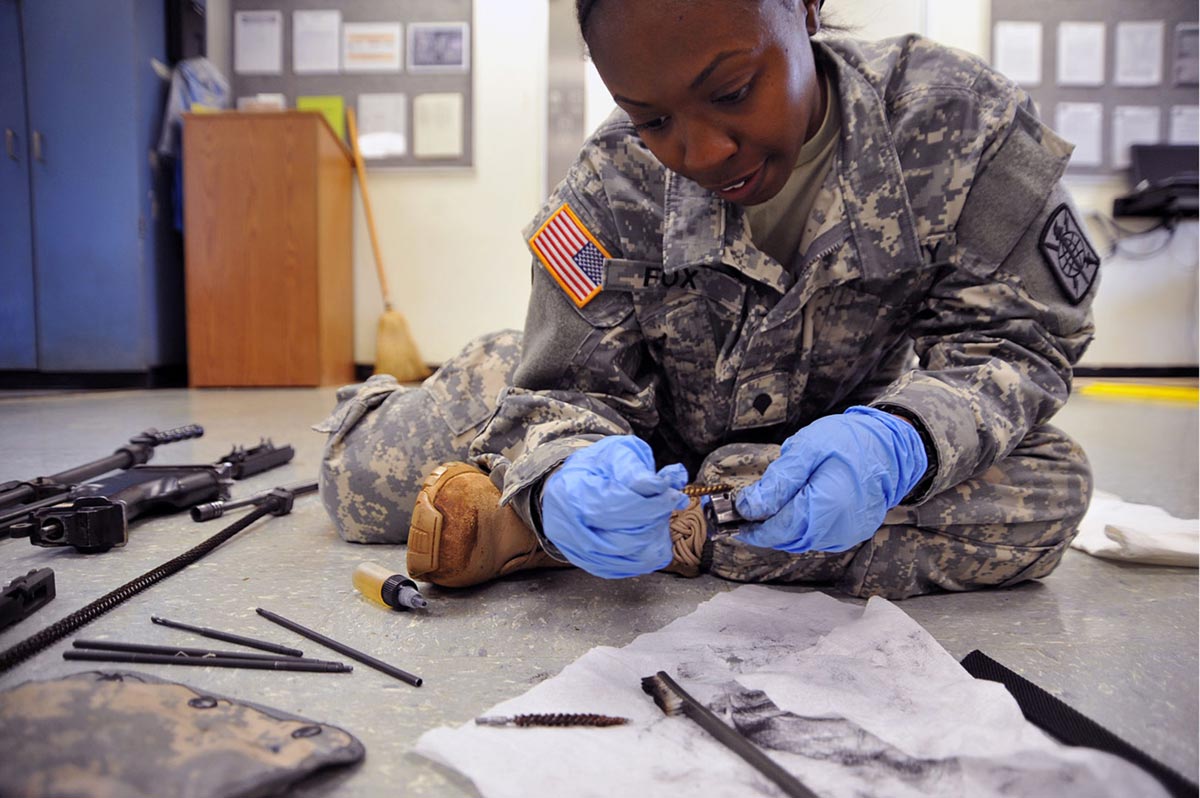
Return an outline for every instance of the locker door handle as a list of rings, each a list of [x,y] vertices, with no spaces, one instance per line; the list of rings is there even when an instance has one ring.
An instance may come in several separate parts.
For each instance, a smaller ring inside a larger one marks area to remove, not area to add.
[[[5,133],[5,145],[7,154],[10,160],[17,161],[18,159],[16,153],[16,135],[15,131],[9,128],[6,128]]]
[[[44,163],[43,150],[43,135],[38,131],[34,131],[32,136],[33,154],[34,159]]]

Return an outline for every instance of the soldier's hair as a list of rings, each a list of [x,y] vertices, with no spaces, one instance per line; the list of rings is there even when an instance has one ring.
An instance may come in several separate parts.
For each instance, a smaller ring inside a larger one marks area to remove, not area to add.
[[[586,40],[588,31],[587,26],[590,16],[592,12],[600,0],[576,0],[576,8],[578,24],[582,37]]]
[[[587,25],[588,19],[598,0],[576,0],[576,9],[579,28],[582,36],[586,39],[587,31]]]

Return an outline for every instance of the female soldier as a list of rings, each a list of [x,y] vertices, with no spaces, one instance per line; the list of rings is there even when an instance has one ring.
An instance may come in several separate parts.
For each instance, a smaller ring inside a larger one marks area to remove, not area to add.
[[[399,497],[445,453],[475,461],[436,467],[423,482],[408,529],[409,575],[448,587],[475,584],[522,568],[573,564],[601,577],[620,578],[665,569],[692,575],[704,570],[732,580],[830,581],[850,594],[891,597],[1010,584],[1047,575],[1059,561],[1090,501],[1091,475],[1081,448],[1047,422],[1069,397],[1071,369],[1092,337],[1089,307],[1099,262],[1059,181],[1071,148],[1038,122],[1028,96],[978,60],[914,36],[873,43],[821,36],[818,0],[577,0],[579,23],[598,71],[618,104],[527,230],[535,280],[518,364],[515,335],[477,341],[417,391],[387,397],[361,431],[355,422],[395,386],[377,377],[335,413],[322,493],[344,536],[365,540],[395,535],[405,508],[389,502],[378,485]],[[681,492],[691,473],[699,484],[735,486],[733,513],[721,514]]]

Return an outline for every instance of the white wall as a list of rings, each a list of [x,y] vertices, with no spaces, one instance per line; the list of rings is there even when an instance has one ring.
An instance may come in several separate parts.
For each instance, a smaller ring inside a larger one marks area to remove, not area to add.
[[[1200,254],[1197,222],[1181,223],[1173,235],[1160,231],[1123,242],[1118,253],[1105,259],[1101,273],[1101,286],[1093,306],[1096,326],[1096,337],[1084,361],[1087,365],[1132,366],[1175,366],[1196,364],[1198,347],[1197,333],[1198,301],[1200,294],[1197,265]],[[1107,241],[1097,236],[1095,243],[1107,252]]]

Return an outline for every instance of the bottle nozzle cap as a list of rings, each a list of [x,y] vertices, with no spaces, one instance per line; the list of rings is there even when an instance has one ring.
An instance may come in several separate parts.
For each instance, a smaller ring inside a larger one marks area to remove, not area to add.
[[[397,599],[397,603],[412,609],[422,609],[428,607],[428,602],[415,588],[404,586],[398,592]]]

